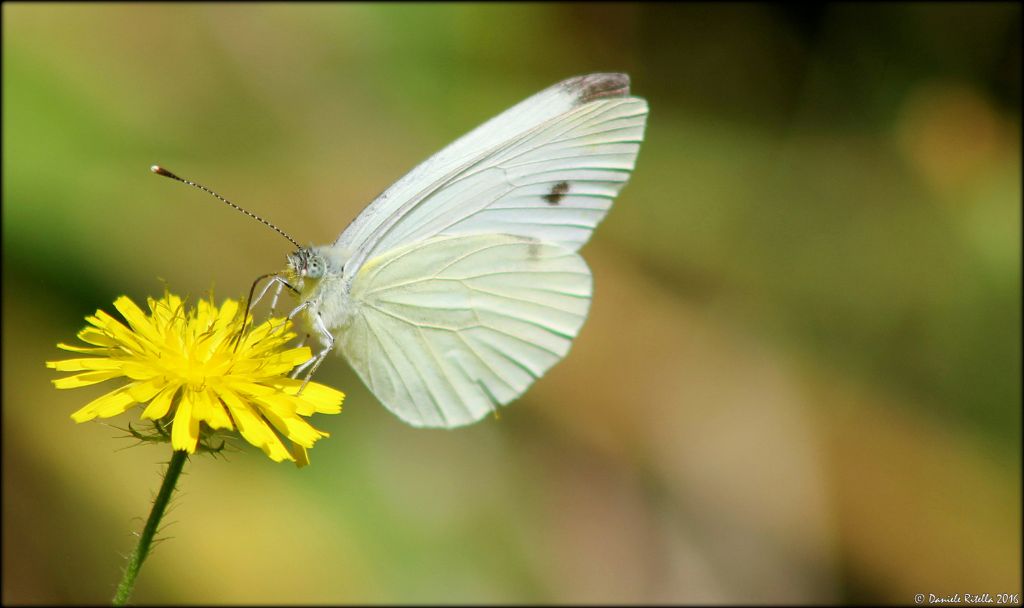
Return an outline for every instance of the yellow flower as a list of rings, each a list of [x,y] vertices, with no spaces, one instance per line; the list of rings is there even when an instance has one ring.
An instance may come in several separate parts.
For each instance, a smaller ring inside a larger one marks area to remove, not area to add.
[[[200,434],[220,430],[235,431],[276,461],[292,460],[301,466],[308,463],[307,449],[328,433],[315,429],[303,417],[318,413],[340,413],[344,393],[312,381],[299,393],[303,381],[285,376],[295,367],[311,358],[309,347],[286,348],[285,344],[296,336],[282,319],[270,319],[238,338],[242,315],[238,302],[227,299],[219,309],[212,300],[200,300],[196,309],[186,310],[181,298],[166,292],[161,300],[148,299],[149,315],[124,295],[113,304],[128,323],[128,327],[100,309],[86,320],[91,324],[78,333],[78,338],[92,347],[57,344],[60,349],[94,356],[46,363],[58,371],[81,373],[52,381],[59,390],[86,386],[123,376],[129,383],[92,401],[70,416],[77,422],[118,415],[137,404],[148,404],[140,416],[159,422],[171,422],[172,449],[195,453]],[[293,444],[289,447],[284,446],[282,436]]]

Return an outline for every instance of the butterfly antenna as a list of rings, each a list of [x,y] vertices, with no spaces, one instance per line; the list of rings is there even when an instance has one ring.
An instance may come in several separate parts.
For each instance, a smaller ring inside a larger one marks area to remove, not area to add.
[[[297,248],[301,248],[301,245],[294,239],[277,226],[265,219],[235,204],[208,188],[202,185],[180,177],[163,168],[158,165],[154,165],[149,169],[155,174],[170,178],[199,189],[213,196],[238,211],[260,222],[274,230],[289,241]]]

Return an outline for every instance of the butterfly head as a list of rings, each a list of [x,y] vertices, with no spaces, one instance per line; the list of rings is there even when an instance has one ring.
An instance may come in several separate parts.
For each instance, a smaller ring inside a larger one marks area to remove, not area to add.
[[[323,255],[315,248],[311,247],[303,247],[288,255],[288,271],[294,281],[300,284],[298,289],[302,289],[301,284],[305,283],[307,279],[315,282],[322,278],[327,268],[327,262]]]

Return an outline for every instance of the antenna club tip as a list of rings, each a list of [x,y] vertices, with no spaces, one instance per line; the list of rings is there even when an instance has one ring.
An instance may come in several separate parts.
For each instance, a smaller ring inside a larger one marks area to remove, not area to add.
[[[153,165],[150,167],[150,171],[155,174],[177,179],[177,176],[158,165]]]

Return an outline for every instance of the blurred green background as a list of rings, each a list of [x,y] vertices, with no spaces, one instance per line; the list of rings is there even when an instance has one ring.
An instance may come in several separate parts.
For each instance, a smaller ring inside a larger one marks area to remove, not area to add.
[[[176,293],[241,297],[256,276],[283,268],[290,246],[276,234],[198,192],[148,173],[153,162],[211,187],[308,243],[329,243],[372,198],[412,166],[475,125],[560,79],[595,71],[627,71],[652,110],[633,180],[583,253],[595,273],[596,299],[572,353],[499,418],[452,432],[410,429],[379,405],[340,358],[327,361],[317,378],[348,392],[344,413],[312,420],[333,435],[313,449],[310,468],[276,465],[248,446],[224,459],[192,458],[158,546],[142,572],[134,600],[140,603],[543,602],[911,602],[915,593],[1021,593],[1021,10],[1018,4],[826,5],[805,9],[765,5],[469,4],[447,5],[79,5],[3,3],[3,603],[102,603],[108,600],[158,485],[167,446],[134,447],[103,423],[72,424],[69,414],[108,387],[56,392],[45,365],[94,312],[124,292],[139,301],[170,286]]]

